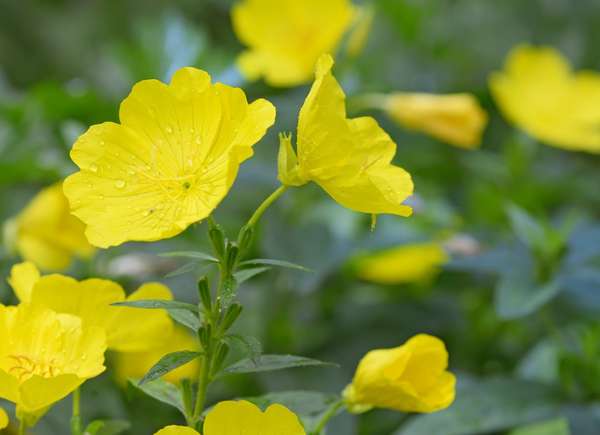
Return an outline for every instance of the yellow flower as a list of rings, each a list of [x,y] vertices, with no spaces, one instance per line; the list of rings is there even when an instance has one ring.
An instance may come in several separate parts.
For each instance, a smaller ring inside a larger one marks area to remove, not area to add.
[[[186,330],[176,327],[173,331],[166,339],[161,345],[144,352],[119,352],[114,355],[114,370],[116,378],[120,385],[125,385],[130,378],[137,379],[143,377],[153,365],[157,363],[164,355],[174,352],[188,350],[198,350],[199,344]],[[183,379],[196,379],[199,368],[197,359],[172,371],[161,377],[166,381],[176,383]]]
[[[83,223],[74,216],[70,214],[68,202],[63,193],[62,183],[57,183],[44,189],[37,194],[19,215],[9,221],[5,225],[5,236],[10,248],[15,250],[23,259],[31,261],[44,270],[62,270],[67,268],[71,262],[73,257],[87,258],[93,255],[94,250],[85,237]]]
[[[9,423],[9,419],[7,414],[4,409],[0,408],[0,430],[5,428],[7,427]]]
[[[573,72],[567,60],[557,51],[550,47],[534,47],[520,44],[509,53],[503,72],[494,72],[490,78],[490,87],[497,104],[508,119],[532,136],[551,145],[569,150],[577,150],[600,153],[600,75],[590,71]]]
[[[127,297],[122,287],[116,283],[108,280],[94,278],[81,281],[59,274],[53,274],[40,277],[38,271],[20,264],[13,267],[9,281],[22,302],[29,302],[47,307],[59,313],[71,314],[80,317],[86,326],[97,326],[105,330],[107,343],[110,349],[125,352],[138,352],[148,350],[164,343],[172,332],[173,322],[164,310],[149,310],[114,306],[110,304],[127,300],[162,299],[173,299],[170,290],[164,285],[157,283],[148,283],[143,285],[136,291]]]
[[[42,415],[49,406],[65,397],[82,384],[85,380],[95,377],[104,371],[104,354],[106,347],[105,335],[102,329],[96,327],[82,328],[82,322],[78,317],[66,314],[59,314],[41,305],[22,304],[9,307],[0,305],[0,397],[15,403],[20,415]]]
[[[104,248],[128,241],[153,241],[175,236],[192,224],[208,216],[226,195],[236,178],[240,164],[253,155],[252,146],[262,138],[268,128],[275,122],[275,108],[270,102],[261,99],[248,104],[243,90],[218,83],[213,85],[209,75],[201,70],[188,67],[177,70],[169,86],[156,80],[145,80],[137,83],[120,108],[120,124],[109,122],[93,126],[75,142],[70,156],[81,170],[65,179],[64,189],[73,213],[86,224],[86,235],[91,244]]]
[[[305,435],[305,432],[297,416],[285,407],[278,404],[270,405],[264,413],[255,405],[246,401],[224,401],[217,404],[207,415],[203,428],[204,435]],[[198,432],[181,426],[169,426],[154,434],[158,435],[194,435]]]
[[[349,56],[355,57],[361,54],[367,42],[373,23],[375,16],[375,8],[370,4],[362,7],[358,8],[352,30],[349,35],[346,50]]]
[[[232,19],[234,31],[238,37],[248,48],[238,59],[238,65],[244,75],[251,81],[263,76],[268,84],[275,86],[292,86],[308,82],[311,78],[315,63],[323,53],[334,52],[346,30],[351,25],[355,11],[350,0],[242,0],[236,4],[232,10]]]
[[[178,426],[172,425],[164,428],[155,433],[154,435],[201,435],[197,431],[191,428],[184,426]]]
[[[448,261],[448,256],[440,243],[428,242],[404,245],[389,249],[358,259],[355,265],[356,273],[359,278],[379,284],[392,284],[418,282],[425,280],[436,273],[442,265]]]
[[[331,72],[334,60],[328,55],[323,55],[317,65],[316,80],[300,112],[298,126],[297,157],[293,149],[290,136],[282,135],[279,156],[279,179],[284,185],[299,186],[313,180],[341,205],[356,211],[375,214],[386,213],[409,216],[413,209],[401,203],[413,193],[413,185],[410,175],[403,169],[391,164],[397,146],[373,118],[367,117],[347,119],[345,107],[345,95]]]
[[[465,93],[440,95],[421,93],[393,93],[388,95],[380,96],[380,107],[395,121],[406,128],[428,134],[437,139],[462,148],[473,149],[480,145],[483,131],[487,123],[487,115],[473,95]]]
[[[348,408],[351,412],[363,412],[374,407],[393,409],[404,412],[415,412],[428,413],[447,408],[455,399],[455,376],[446,370],[448,363],[448,354],[443,342],[437,338],[423,333],[411,338],[403,345],[397,348],[373,350],[366,354],[358,365],[352,384],[345,389],[344,395]]]

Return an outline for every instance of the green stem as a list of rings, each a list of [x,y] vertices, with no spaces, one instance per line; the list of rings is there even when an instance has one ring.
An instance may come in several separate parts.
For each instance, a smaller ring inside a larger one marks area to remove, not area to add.
[[[247,227],[251,227],[255,226],[265,211],[289,188],[285,185],[281,185],[280,187],[273,192],[270,196],[266,198],[263,202],[256,210],[246,225]]]
[[[211,356],[207,349],[207,353],[202,357],[201,370],[198,383],[198,390],[192,420],[192,425],[196,430],[198,424],[201,419],[201,415],[203,411],[206,400],[209,382]]]
[[[72,399],[73,403],[72,408],[71,427],[71,431],[72,435],[81,435],[82,431],[81,425],[80,408],[80,390],[78,387],[72,394]]]
[[[26,433],[26,423],[24,418],[22,419],[20,419],[19,422],[18,435],[25,435]]]
[[[322,417],[312,434],[313,435],[320,435],[331,418],[332,418],[336,415],[340,408],[344,407],[344,401],[340,399],[332,404],[325,414]]]

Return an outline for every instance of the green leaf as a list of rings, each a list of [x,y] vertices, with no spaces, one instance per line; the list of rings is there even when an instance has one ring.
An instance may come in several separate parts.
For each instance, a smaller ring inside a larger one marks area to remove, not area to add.
[[[234,276],[238,284],[240,284],[250,279],[255,276],[267,271],[271,269],[270,267],[257,267],[255,268],[250,268],[237,271]]]
[[[262,352],[262,346],[260,342],[257,338],[250,336],[245,336],[237,334],[229,334],[224,337],[224,339],[229,341],[234,340],[239,341],[244,347],[247,351],[247,354],[250,359],[254,361]]]
[[[296,414],[302,422],[307,433],[313,433],[322,417],[335,402],[339,400],[338,396],[319,392],[307,391],[288,391],[272,393],[257,397],[243,398],[254,403],[258,406],[263,409],[267,408],[270,404],[280,404],[285,406]]]
[[[286,261],[273,259],[252,259],[244,261],[239,264],[240,267],[256,265],[262,266],[266,265],[269,266],[273,266],[293,269],[300,270],[308,272],[311,272],[311,270],[301,265],[294,263]]]
[[[198,265],[196,262],[191,262],[185,264],[171,272],[167,273],[164,278],[169,278],[181,275],[192,271],[195,270]]]
[[[91,422],[84,431],[84,435],[117,435],[131,428],[131,424],[124,420],[96,420]]]
[[[474,382],[459,388],[455,402],[448,409],[431,414],[425,414],[411,418],[403,427],[394,433],[394,435],[430,435],[434,434],[455,435],[476,435],[492,432],[500,432],[524,424],[546,418],[556,416],[559,411],[559,397],[554,389],[537,383],[503,378],[497,378],[478,382]]]
[[[132,301],[126,301],[114,303],[111,305],[116,306],[124,306],[136,308],[151,309],[162,309],[169,310],[173,309],[182,310],[186,310],[190,311],[194,313],[199,313],[198,306],[188,303],[170,300],[134,300]]]
[[[193,259],[215,263],[219,263],[219,260],[210,254],[199,251],[174,251],[172,252],[162,253],[158,255],[161,257],[165,257],[169,258],[173,257]]]
[[[570,435],[570,431],[568,421],[564,418],[555,419],[546,421],[539,423],[532,424],[518,428],[510,432],[510,435]]]
[[[153,381],[141,384],[139,379],[130,379],[129,381],[131,385],[140,390],[149,396],[161,402],[177,408],[185,416],[185,408],[182,399],[180,390],[174,385],[161,379],[157,379]]]
[[[197,358],[203,354],[201,352],[191,351],[179,351],[177,352],[169,353],[161,358],[146,374],[140,381],[140,386],[163,376],[173,370]]]
[[[236,295],[237,285],[237,280],[233,275],[229,275],[231,276],[226,277],[223,282],[223,286],[221,296],[221,305],[224,310],[228,308],[235,299]]]
[[[507,208],[507,213],[512,225],[513,230],[521,241],[535,251],[543,250],[546,243],[546,232],[544,226],[538,222],[524,210],[515,205],[509,205]]]
[[[171,309],[167,311],[172,318],[178,323],[188,328],[194,332],[198,331],[201,325],[201,321],[199,316],[187,310],[175,309]]]
[[[223,370],[223,374],[232,374],[251,373],[271,371],[300,367],[323,366],[331,366],[336,367],[336,364],[299,356],[287,355],[262,355],[256,358],[245,358],[227,367]]]
[[[530,278],[517,273],[518,274],[508,274],[501,277],[495,291],[495,303],[497,312],[499,316],[505,319],[512,319],[522,317],[533,313],[552,299],[561,291],[562,287],[557,279],[548,283],[540,285]]]

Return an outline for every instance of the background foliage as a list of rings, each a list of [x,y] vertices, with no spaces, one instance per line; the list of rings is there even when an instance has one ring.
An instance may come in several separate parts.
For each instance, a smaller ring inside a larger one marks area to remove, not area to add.
[[[349,382],[358,359],[371,348],[396,346],[415,333],[427,332],[445,339],[459,380],[457,402],[444,412],[416,417],[378,410],[359,417],[342,416],[332,422],[330,434],[404,435],[509,433],[514,435],[559,434],[595,435],[600,425],[600,223],[599,157],[563,151],[540,144],[508,125],[497,113],[487,87],[488,73],[501,67],[506,52],[520,41],[552,45],[563,51],[578,68],[599,69],[600,4],[593,0],[378,0],[376,21],[363,55],[339,66],[337,74],[349,96],[368,91],[474,92],[492,117],[481,150],[468,152],[404,130],[375,114],[398,144],[397,163],[414,174],[417,213],[411,218],[381,217],[375,232],[369,232],[370,218],[341,208],[316,187],[291,191],[267,213],[255,247],[257,257],[286,259],[312,268],[312,274],[280,268],[244,283],[239,295],[246,308],[238,328],[259,338],[266,352],[304,355],[341,364],[341,368],[312,368],[227,378],[211,400],[295,389],[338,392]],[[228,0],[140,1],[0,0],[0,219],[15,215],[36,191],[75,170],[67,155],[73,140],[91,124],[117,118],[118,104],[136,81],[146,78],[168,80],[174,70],[188,64],[210,71],[215,80],[244,86],[251,100],[264,95],[278,107],[277,125],[256,148],[257,156],[245,164],[233,190],[216,214],[226,228],[238,228],[276,184],[277,131],[292,131],[307,87],[279,91],[260,83],[244,84],[233,64],[242,48],[231,31]],[[174,239],[151,244],[130,244],[99,253],[93,264],[77,264],[71,272],[80,277],[95,275],[118,279],[131,290],[141,281],[162,280],[184,301],[195,299],[195,279],[203,272],[200,264],[177,276],[164,277],[184,264],[177,259],[157,257],[160,252],[204,249],[204,223]],[[349,260],[359,253],[379,248],[458,235],[476,249],[467,256],[455,254],[438,277],[412,285],[380,286],[356,280]],[[87,418],[126,418],[133,422],[132,434],[146,434],[181,417],[132,388],[120,389],[107,375],[86,384],[83,411]],[[67,433],[68,404],[61,403],[40,424],[36,433]],[[1,266],[4,277],[16,259],[3,252]],[[5,282],[0,289],[2,302],[15,301]]]

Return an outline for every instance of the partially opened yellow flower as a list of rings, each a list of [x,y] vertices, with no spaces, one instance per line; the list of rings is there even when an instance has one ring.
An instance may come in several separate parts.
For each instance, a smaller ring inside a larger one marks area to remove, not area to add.
[[[7,427],[9,423],[9,419],[7,414],[3,408],[0,408],[0,430],[5,428]]]
[[[424,133],[455,146],[470,149],[476,148],[480,145],[483,131],[487,123],[487,113],[483,110],[474,96],[466,93],[441,95],[422,93],[402,93],[398,92],[385,95],[366,95],[364,100],[372,106],[383,110],[395,121],[406,128]]]
[[[0,305],[0,397],[17,404],[17,414],[37,416],[44,413],[49,406],[67,396],[85,381],[98,375],[104,371],[104,353],[106,349],[105,334],[101,328],[93,327],[82,327],[82,321],[78,317],[66,314],[59,314],[41,305],[21,304],[9,307]]]
[[[380,284],[393,284],[417,282],[423,281],[436,274],[442,265],[448,261],[448,256],[440,243],[426,242],[424,243],[408,244],[388,249],[366,256],[357,259],[354,266],[357,276],[364,280]]]
[[[84,234],[85,227],[79,219],[70,214],[69,205],[62,189],[62,183],[57,183],[40,191],[23,210],[20,214],[5,224],[5,239],[8,243],[10,249],[14,249],[23,259],[31,261],[44,270],[62,270],[67,268],[74,257],[88,258],[93,254],[94,249],[87,240]]]
[[[332,74],[333,59],[328,55],[323,55],[317,65],[316,80],[299,114],[297,146],[297,156],[291,144],[291,137],[282,135],[279,156],[279,179],[284,185],[297,186],[313,181],[320,185],[331,197],[344,206],[356,211],[375,214],[388,213],[409,217],[413,209],[401,203],[413,193],[413,185],[410,174],[403,169],[391,164],[397,146],[372,117],[350,119],[346,117],[345,96],[340,86]]]
[[[326,1],[316,0],[241,0],[232,8],[232,19],[234,31],[238,37],[248,48],[238,59],[238,64],[242,72],[248,79],[253,80],[264,77],[267,83],[274,86],[293,86],[310,81],[314,66],[321,54],[334,52],[353,19],[355,9],[349,0],[330,0]]]
[[[75,142],[70,156],[81,170],[65,179],[64,189],[71,205],[72,212],[86,224],[86,236],[92,244],[104,248],[128,241],[153,241],[176,236],[191,224],[207,217],[224,198],[236,178],[240,164],[253,155],[252,146],[262,138],[268,128],[275,122],[275,108],[270,102],[261,99],[248,104],[243,90],[218,83],[213,85],[210,76],[202,70],[186,67],[177,71],[169,85],[156,80],[145,80],[137,83],[120,107],[120,124],[109,122],[93,126]]]
[[[176,327],[170,335],[164,334],[166,339],[159,345],[153,348],[143,352],[117,352],[114,356],[113,360],[114,364],[114,371],[117,382],[122,385],[126,385],[128,379],[137,379],[141,378],[165,355],[173,352],[189,350],[199,350],[199,342],[183,328]],[[165,374],[162,379],[169,382],[176,383],[184,379],[196,379],[199,368],[199,359],[194,360],[180,367]]]
[[[154,348],[165,343],[173,332],[173,322],[164,310],[149,310],[115,306],[110,304],[124,301],[154,299],[172,299],[172,294],[167,287],[159,283],[146,283],[127,297],[122,287],[118,284],[109,280],[95,278],[78,281],[70,277],[58,274],[47,275],[39,277],[39,271],[17,264],[11,271],[10,282],[21,301],[41,305],[60,313],[72,314],[81,318],[86,326],[96,326],[105,330],[107,343],[110,349],[125,352],[139,352]],[[34,280],[37,272],[38,279]],[[30,279],[27,275],[33,275]]]
[[[550,145],[569,150],[576,150],[600,153],[600,73],[588,71],[573,72],[568,60],[552,47],[534,47],[520,44],[509,53],[503,72],[494,72],[490,78],[490,87],[497,104],[508,119],[532,136]]]
[[[404,412],[415,412],[428,413],[446,408],[454,401],[456,380],[454,375],[446,370],[448,365],[448,354],[444,344],[440,339],[426,334],[420,334],[411,338],[403,345],[397,348],[373,350],[366,354],[360,362],[352,382],[344,392],[344,397],[349,410],[353,412],[363,412],[375,407],[392,409]]]
[[[183,426],[170,425],[158,431],[153,435],[201,435],[197,431],[191,428]]]

